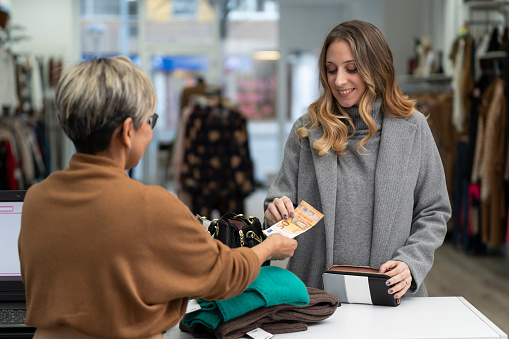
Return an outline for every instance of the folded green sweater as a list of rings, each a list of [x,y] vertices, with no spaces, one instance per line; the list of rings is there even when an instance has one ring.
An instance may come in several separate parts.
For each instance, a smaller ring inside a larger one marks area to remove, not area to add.
[[[225,322],[253,310],[258,308],[282,304],[287,304],[303,306],[309,304],[309,297],[306,286],[296,275],[282,268],[271,266],[262,267],[258,276],[246,289],[243,293],[234,297],[224,300],[207,301],[198,299],[201,309],[186,315],[183,320],[184,324],[189,327],[199,323],[209,328],[216,329],[221,322]]]

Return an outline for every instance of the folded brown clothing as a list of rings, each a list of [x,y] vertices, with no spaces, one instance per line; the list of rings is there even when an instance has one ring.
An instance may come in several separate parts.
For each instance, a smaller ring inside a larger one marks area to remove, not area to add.
[[[231,321],[221,324],[214,332],[215,338],[228,339],[236,339],[245,336],[247,332],[255,329],[260,328],[272,334],[279,334],[299,332],[307,330],[308,326],[306,323],[302,323],[289,321],[268,322],[261,319],[254,322],[249,322],[249,319],[246,319],[246,323]]]
[[[187,327],[183,322],[178,323],[181,331],[188,332],[196,338],[215,338],[236,339],[245,336],[245,333],[260,327],[266,331],[273,334],[280,334],[298,332],[307,330],[307,324],[303,323],[287,322],[273,323],[275,324],[267,323],[262,323],[256,322],[252,323],[249,321],[240,328],[235,328],[235,326],[241,325],[232,321],[225,322],[219,325],[216,329],[212,329],[200,323],[196,324],[191,327]]]
[[[226,322],[221,323],[216,329],[211,329],[199,324],[191,327],[187,327],[180,321],[180,328],[182,331],[189,332],[195,337],[200,338],[209,338],[211,337],[229,339],[235,339],[241,337],[247,332],[259,327],[268,332],[274,334],[278,334],[289,333],[307,330],[307,324],[320,321],[326,319],[332,315],[340,304],[335,296],[319,289],[307,287],[307,289],[310,299],[309,305],[299,306],[283,304],[259,308]]]

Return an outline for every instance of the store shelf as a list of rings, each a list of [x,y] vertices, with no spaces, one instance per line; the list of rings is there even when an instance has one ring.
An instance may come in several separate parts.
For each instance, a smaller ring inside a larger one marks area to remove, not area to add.
[[[509,9],[509,1],[486,1],[478,0],[476,1],[468,1],[464,3],[464,6],[469,9],[474,10],[483,10],[487,11],[492,10],[500,10]]]
[[[449,82],[453,79],[451,77],[442,73],[434,73],[427,76],[405,75],[399,75],[397,76],[398,82],[403,83],[412,83],[433,82]]]
[[[494,60],[499,59],[503,59],[507,58],[507,52],[505,51],[489,51],[491,52],[487,52],[483,55],[479,56],[479,58],[485,60],[490,59]]]

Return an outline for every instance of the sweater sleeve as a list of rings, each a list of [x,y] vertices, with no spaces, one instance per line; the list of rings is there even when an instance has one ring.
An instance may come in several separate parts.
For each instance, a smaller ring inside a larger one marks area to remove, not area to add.
[[[404,246],[397,251],[393,259],[405,262],[409,267],[413,277],[412,286],[408,292],[409,296],[418,289],[432,266],[434,259],[434,252],[443,242],[447,228],[447,223],[451,214],[451,208],[445,180],[445,176],[440,156],[429,127],[423,116],[419,125],[421,137],[419,142],[421,146],[420,163],[420,169],[414,192],[414,207],[410,235]]]
[[[203,225],[202,226],[188,208],[173,195],[161,188],[156,195],[161,202],[149,210],[147,218],[151,220],[150,231],[144,235],[144,247],[140,250],[146,253],[146,260],[140,261],[140,270],[148,273],[141,277],[143,285],[153,286],[151,288],[140,291],[148,304],[153,303],[163,303],[168,300],[189,297],[211,300],[215,299],[219,300],[235,296],[242,292],[258,275],[260,268],[259,260],[256,254],[249,248],[231,249],[217,240],[213,240]]]

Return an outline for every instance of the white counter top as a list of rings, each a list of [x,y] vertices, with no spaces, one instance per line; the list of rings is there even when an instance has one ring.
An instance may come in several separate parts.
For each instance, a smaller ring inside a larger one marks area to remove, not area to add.
[[[275,335],[273,339],[287,339],[312,338],[317,339],[338,338],[342,339],[379,338],[416,338],[439,339],[459,338],[463,339],[478,338],[508,338],[507,334],[503,332],[462,297],[432,297],[428,298],[412,298],[404,299],[399,307],[392,307],[352,304],[342,304],[331,317],[321,322],[308,325],[308,331]],[[164,339],[183,339],[194,338],[188,333],[180,332],[178,326],[173,328],[164,335]]]

